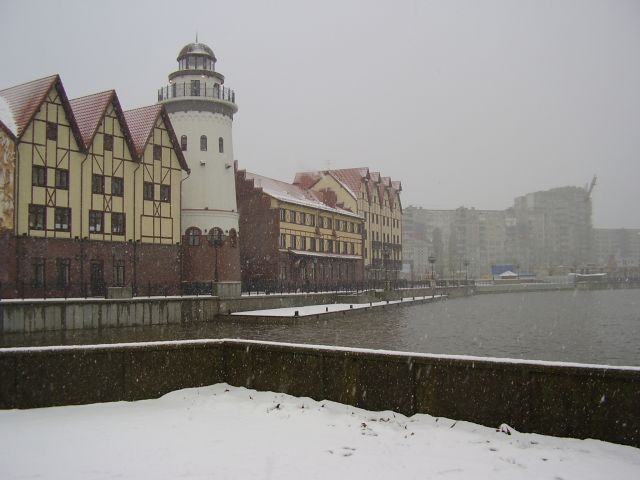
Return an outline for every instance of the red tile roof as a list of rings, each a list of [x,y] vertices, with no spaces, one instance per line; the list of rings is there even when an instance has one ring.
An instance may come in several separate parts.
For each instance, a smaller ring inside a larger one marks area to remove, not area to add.
[[[130,110],[124,112],[124,116],[131,135],[135,151],[138,157],[141,158],[148,143],[159,115],[162,116],[164,122],[181,166],[185,171],[190,172],[190,171],[175,134],[168,115],[163,105],[157,104]]]
[[[59,79],[58,74],[35,80],[19,85],[0,90],[0,95],[5,99],[12,111],[17,128],[16,136],[20,137],[24,132],[39,109],[47,94]]]
[[[77,123],[86,148],[90,147],[96,132],[104,117],[107,108],[112,98],[115,94],[115,90],[111,90],[69,100],[72,108]]]
[[[301,186],[303,188],[309,189],[313,187],[322,177],[321,172],[298,172],[295,176],[293,184]]]

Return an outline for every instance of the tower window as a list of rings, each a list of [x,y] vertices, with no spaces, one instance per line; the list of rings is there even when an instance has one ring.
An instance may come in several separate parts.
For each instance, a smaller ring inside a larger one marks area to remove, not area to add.
[[[187,137],[186,135],[182,135],[181,138],[181,150],[183,151],[187,151]]]
[[[224,141],[222,137],[219,137],[218,143],[219,145],[219,153],[224,153]]]
[[[191,80],[191,95],[194,96],[200,96],[200,80]]]
[[[200,150],[203,151],[207,151],[207,139],[206,135],[202,135],[200,138]]]
[[[200,245],[200,241],[201,231],[199,228],[195,227],[189,227],[186,231],[187,243],[191,246],[196,246]]]
[[[162,160],[162,146],[160,145],[153,145],[153,160]],[[186,148],[183,148],[183,150],[186,150]],[[185,143],[186,145],[186,140]]]

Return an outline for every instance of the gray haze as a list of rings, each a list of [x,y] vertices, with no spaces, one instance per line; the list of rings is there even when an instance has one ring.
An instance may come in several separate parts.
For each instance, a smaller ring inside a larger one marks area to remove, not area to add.
[[[234,150],[242,168],[291,182],[296,170],[368,166],[403,182],[403,205],[415,204],[429,208],[455,208],[462,205],[486,209],[504,209],[520,194],[565,185],[585,185],[595,173],[599,176],[594,195],[594,226],[640,228],[640,2],[608,0],[456,1],[315,1],[235,2],[33,1],[3,0],[0,21],[0,42],[3,46],[1,88],[59,72],[70,98],[115,88],[125,109],[156,102],[156,92],[175,68],[178,50],[196,38],[212,47],[218,59],[217,69],[226,76],[226,85],[235,90],[240,110],[234,122]]]

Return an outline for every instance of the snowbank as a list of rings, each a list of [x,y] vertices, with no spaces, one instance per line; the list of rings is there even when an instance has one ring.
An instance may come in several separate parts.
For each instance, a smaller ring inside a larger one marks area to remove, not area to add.
[[[0,477],[6,480],[19,478],[86,479],[119,477],[131,479],[270,478],[284,479],[331,478],[367,479],[388,478],[506,479],[561,478],[599,479],[604,478],[640,478],[640,450],[593,440],[574,440],[519,433],[503,425],[500,430],[424,415],[409,418],[390,412],[371,412],[331,402],[220,385],[177,391],[155,400],[27,410],[0,411]]]

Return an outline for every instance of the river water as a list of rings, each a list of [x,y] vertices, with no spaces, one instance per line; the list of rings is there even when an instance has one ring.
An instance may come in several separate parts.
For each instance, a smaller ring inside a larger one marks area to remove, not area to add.
[[[620,365],[640,366],[640,290],[603,290],[599,291],[569,291],[480,295],[425,304],[380,310],[337,318],[300,320],[295,323],[261,323],[230,321],[198,324],[125,328],[70,332],[50,332],[25,336],[5,335],[3,345],[42,345],[203,338],[239,338],[444,354],[455,354]]]

